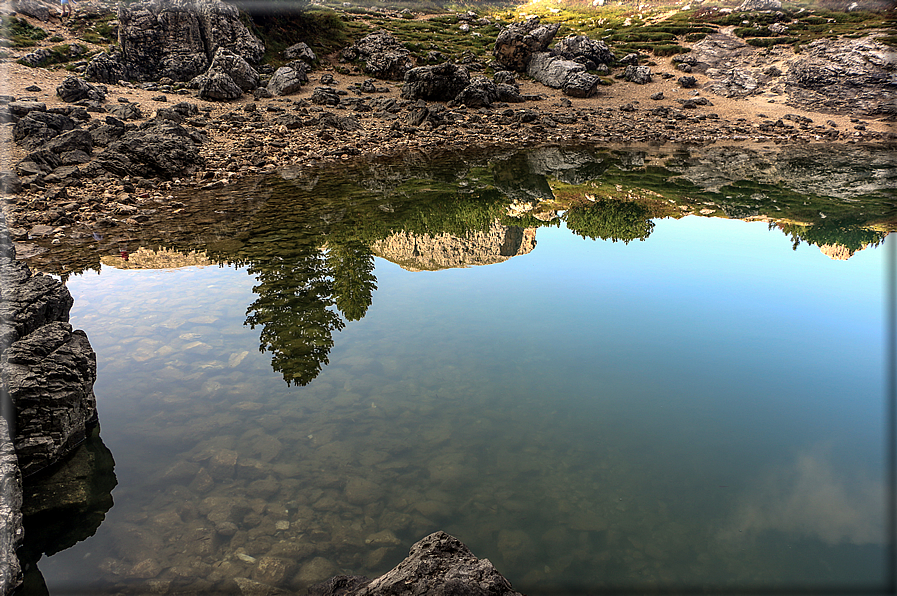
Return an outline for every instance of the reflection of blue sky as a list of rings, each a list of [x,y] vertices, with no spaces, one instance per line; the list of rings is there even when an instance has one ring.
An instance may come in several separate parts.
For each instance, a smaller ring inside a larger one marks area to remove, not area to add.
[[[822,443],[800,453],[791,461],[769,470],[751,482],[751,487],[740,498],[734,509],[730,525],[721,534],[720,539],[752,538],[759,532],[774,530],[801,537],[816,538],[830,545],[845,543],[859,545],[869,544],[882,545],[886,542],[885,522],[885,490],[884,483],[855,472],[837,472],[831,461],[831,450]]]

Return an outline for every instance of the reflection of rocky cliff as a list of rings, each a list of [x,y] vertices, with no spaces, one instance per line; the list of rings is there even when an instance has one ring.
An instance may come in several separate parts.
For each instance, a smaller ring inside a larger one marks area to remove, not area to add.
[[[464,237],[456,237],[448,234],[428,235],[415,235],[405,232],[396,233],[373,244],[372,249],[374,254],[397,264],[408,271],[437,270],[499,263],[518,255],[526,254],[532,251],[536,244],[535,229],[526,229],[515,226],[503,226],[496,220],[488,230],[480,232],[473,232]]]
[[[117,256],[107,255],[101,257],[101,264],[120,269],[169,269],[193,266],[207,266],[214,263],[203,253],[194,251],[183,253],[176,250],[163,248],[154,250],[141,247],[134,252],[121,254]]]

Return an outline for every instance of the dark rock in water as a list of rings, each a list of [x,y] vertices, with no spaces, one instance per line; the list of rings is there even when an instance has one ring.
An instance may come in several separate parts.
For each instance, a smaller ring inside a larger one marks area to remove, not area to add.
[[[86,437],[87,429],[97,420],[93,384],[96,374],[96,357],[84,333],[73,329],[67,321],[73,300],[67,289],[61,282],[42,274],[33,274],[25,263],[17,260],[7,238],[4,223],[0,232],[0,284],[3,299],[0,303],[0,394],[7,396],[13,406],[11,432],[21,471],[26,476],[53,464],[71,452]]]
[[[393,569],[382,576],[372,580],[357,576],[338,576],[308,589],[309,596],[419,596],[425,594],[467,596],[520,596],[487,559],[477,559],[462,542],[446,533],[439,531],[424,538],[412,546],[408,557]]]
[[[558,23],[542,25],[537,17],[531,17],[525,21],[510,24],[499,33],[494,46],[493,55],[498,63],[506,69],[519,72],[525,71],[529,65],[530,59],[534,53],[543,52],[547,49],[560,27]]]
[[[408,49],[403,46],[399,41],[386,31],[380,31],[368,35],[344,50],[341,55],[344,60],[351,61],[364,61],[363,69],[366,74],[380,79],[397,80],[403,80],[405,73],[414,66]]]
[[[96,422],[96,402],[92,387],[96,377],[96,357],[83,331],[73,330],[68,322],[54,321],[42,326],[10,345],[0,358],[0,371],[16,411],[14,443],[22,472],[26,476],[56,463],[85,439],[87,428]]]
[[[650,67],[646,66],[640,66],[628,65],[624,71],[623,78],[628,81],[638,84],[646,84],[652,82],[652,73]]]
[[[411,69],[405,74],[401,97],[410,100],[418,99],[451,102],[470,82],[470,75],[466,68],[452,63],[447,62],[439,65],[418,67]]]
[[[200,77],[198,98],[209,100],[226,101],[236,99],[242,96],[243,91],[234,81],[230,76],[224,73],[219,72],[209,75],[204,75]]]
[[[22,570],[16,551],[23,539],[23,528],[21,508],[23,499],[21,480],[21,474],[6,420],[0,416],[0,594],[11,594],[14,588],[22,581]]]
[[[33,111],[17,122],[13,129],[13,141],[27,148],[33,149],[38,147],[48,140],[53,138],[64,132],[75,129],[75,122],[70,118],[63,115],[46,112]]]
[[[134,130],[125,133],[120,139],[109,144],[108,148],[96,157],[92,165],[121,176],[132,175],[143,177],[157,177],[170,178],[192,172],[203,163],[197,146],[206,140],[204,136],[197,132],[189,130],[169,120],[158,119],[146,122]]]
[[[70,76],[65,78],[62,84],[56,90],[58,96],[65,102],[71,103],[86,99],[98,102],[104,102],[106,95],[105,89],[96,86],[74,76]]]
[[[596,65],[601,64],[613,64],[615,60],[614,54],[603,41],[591,39],[584,35],[569,35],[557,43],[553,50],[566,59],[573,60],[580,58],[584,58],[591,61]]]
[[[189,80],[206,71],[218,48],[224,47],[253,64],[259,63],[264,51],[264,45],[241,22],[238,9],[233,5],[217,0],[149,0],[119,5],[120,40],[123,65],[130,76],[138,80],[145,81],[168,77],[175,81]]]
[[[44,581],[37,566],[42,557],[56,554],[95,534],[113,503],[111,492],[117,484],[112,454],[99,437],[99,426],[94,426],[89,432],[86,440],[65,461],[41,474],[34,475],[26,479],[23,487],[24,501],[22,509],[26,537],[19,554],[25,573],[25,586],[41,585]]]
[[[455,102],[471,108],[488,107],[494,102],[498,100],[498,92],[496,84],[490,79],[484,76],[477,76],[472,78],[470,82],[455,98]]]
[[[533,55],[527,69],[527,74],[544,85],[554,88],[562,88],[570,77],[576,73],[583,73],[587,70],[584,65],[574,61],[565,59],[549,52],[541,52]]]
[[[299,92],[303,84],[309,81],[304,64],[300,64],[300,68],[286,67],[280,67],[274,74],[268,84],[266,89],[270,96],[281,96],[288,95]]]

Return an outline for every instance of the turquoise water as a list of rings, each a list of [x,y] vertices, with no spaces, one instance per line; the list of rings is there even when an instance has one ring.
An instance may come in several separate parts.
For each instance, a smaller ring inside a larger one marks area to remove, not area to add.
[[[892,239],[857,251],[847,260],[832,260],[813,245],[799,245],[765,222],[689,216],[680,219],[654,218],[649,238],[627,242],[582,238],[561,225],[535,229],[535,245],[493,265],[411,272],[380,256],[370,256],[369,305],[315,307],[325,276],[308,273],[322,255],[303,234],[267,242],[280,242],[268,261],[159,270],[103,268],[67,279],[75,301],[71,323],[87,332],[98,358],[97,397],[103,440],[115,459],[114,505],[94,535],[38,564],[51,593],[121,591],[210,592],[234,589],[237,577],[298,591],[337,572],[375,576],[400,562],[413,542],[440,528],[460,538],[478,557],[487,558],[524,594],[581,593],[599,589],[650,590],[876,589],[886,582],[885,276]],[[283,318],[306,326],[284,329],[264,317],[279,309]],[[296,364],[297,354],[313,355],[316,365]],[[259,287],[289,288],[288,298]],[[269,324],[246,325],[254,313]]]

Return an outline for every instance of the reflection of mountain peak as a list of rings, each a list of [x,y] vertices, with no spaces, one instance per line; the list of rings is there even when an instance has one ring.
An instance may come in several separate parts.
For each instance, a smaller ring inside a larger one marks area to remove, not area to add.
[[[203,252],[190,251],[186,253],[164,248],[153,250],[142,247],[131,253],[123,252],[122,255],[101,257],[102,264],[120,269],[172,269],[193,266],[207,266],[213,263]]]
[[[847,260],[856,252],[845,246],[837,244],[826,244],[819,247],[821,252],[833,260]]]
[[[397,264],[408,271],[438,270],[491,264],[503,262],[514,256],[530,253],[536,245],[536,229],[502,225],[495,220],[487,231],[471,232],[463,238],[447,234],[427,235],[416,235],[405,232],[395,233],[384,239],[373,243],[372,250],[374,254]]]

